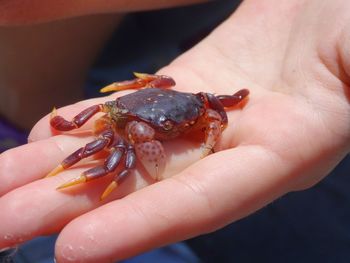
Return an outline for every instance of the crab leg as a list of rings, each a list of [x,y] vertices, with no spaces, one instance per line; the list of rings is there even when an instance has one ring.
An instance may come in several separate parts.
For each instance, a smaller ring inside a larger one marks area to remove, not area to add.
[[[103,165],[97,166],[83,172],[80,176],[72,179],[56,188],[59,189],[63,189],[75,185],[87,182],[105,176],[114,172],[117,168],[124,154],[126,155],[125,160],[125,168],[119,173],[115,176],[113,180],[104,191],[100,198],[100,201],[104,199],[117,187],[118,183],[122,180],[129,174],[131,169],[135,168],[136,162],[136,156],[134,148],[132,145],[126,145],[124,140],[119,140],[117,144],[110,148],[111,153],[105,161]]]
[[[219,99],[214,95],[209,93],[206,93],[207,101],[208,99],[209,108],[213,110],[221,116],[220,122],[224,125],[222,126],[226,126],[228,122],[228,120],[226,112],[223,105]],[[209,112],[209,116],[204,116],[210,121],[211,121],[213,117],[211,115],[215,114],[210,111]],[[208,115],[208,110],[207,113]]]
[[[118,91],[130,89],[137,89],[146,87],[155,88],[167,88],[171,87],[175,85],[175,82],[171,77],[163,75],[156,75],[141,73],[136,73],[135,71],[134,75],[137,77],[134,79],[120,82],[116,82],[109,85],[101,89],[100,92],[105,93],[105,92]]]
[[[134,147],[131,145],[129,145],[127,150],[126,152],[125,165],[125,169],[124,169],[114,177],[113,181],[107,186],[100,198],[100,201],[104,199],[117,187],[119,182],[129,175],[131,169],[134,169],[136,165],[136,156]]]
[[[84,110],[77,115],[70,121],[65,120],[63,117],[57,115],[56,109],[54,108],[51,114],[50,123],[53,128],[60,131],[69,131],[80,127],[84,124],[94,115],[99,112],[104,112],[105,108],[103,104],[97,104],[99,105],[94,105]]]
[[[216,96],[207,92],[206,94],[201,96],[205,96],[209,107],[204,115],[204,119],[207,124],[208,122],[205,133],[205,142],[203,147],[202,158],[206,156],[212,152],[215,145],[221,134],[221,131],[227,126],[228,122],[227,115],[224,108],[227,107],[232,107],[238,104],[246,98],[249,94],[249,90],[243,89],[232,95],[222,95]]]
[[[205,132],[205,142],[203,147],[202,158],[203,158],[212,152],[215,145],[221,134],[221,133],[223,126],[223,121],[221,115],[216,111],[211,109],[207,109],[205,114],[204,117],[207,123],[208,123]],[[227,121],[227,116],[226,119]]]
[[[232,95],[223,95],[215,96],[214,94],[208,93],[198,93],[205,99],[208,104],[209,108],[214,110],[220,114],[221,118],[222,128],[226,127],[228,123],[227,113],[226,115],[225,107],[232,107],[238,104],[246,98],[249,94],[249,90],[245,89],[242,89]]]
[[[104,131],[97,139],[92,142],[89,143],[74,152],[63,160],[60,165],[59,165],[46,176],[47,177],[55,176],[56,175],[66,169],[67,169],[81,160],[101,151],[112,144],[111,143],[116,140],[113,130],[109,129],[109,130]]]
[[[249,90],[245,89],[240,90],[232,95],[220,95],[215,97],[221,102],[224,107],[232,107],[236,105],[246,98],[249,94]]]
[[[69,187],[78,184],[93,180],[106,175],[110,173],[115,171],[116,167],[117,168],[124,153],[124,148],[113,148],[112,150],[111,148],[111,153],[106,160],[103,165],[94,167],[88,170],[83,172],[80,176],[69,181],[57,187],[57,189],[61,189]]]

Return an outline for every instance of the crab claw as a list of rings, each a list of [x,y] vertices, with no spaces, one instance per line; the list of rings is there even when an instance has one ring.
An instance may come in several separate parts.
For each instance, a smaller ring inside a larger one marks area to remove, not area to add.
[[[135,149],[138,157],[144,167],[153,179],[158,180],[162,179],[162,175],[165,169],[166,159],[164,149],[162,145],[159,141],[155,140],[147,142],[139,143],[135,145]]]

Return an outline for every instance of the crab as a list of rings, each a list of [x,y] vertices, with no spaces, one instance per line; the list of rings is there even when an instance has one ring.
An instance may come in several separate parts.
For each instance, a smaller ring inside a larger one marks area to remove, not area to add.
[[[69,121],[58,115],[55,108],[51,115],[50,124],[53,129],[59,131],[68,131],[76,129],[85,124],[91,117],[100,112],[105,114],[95,121],[94,128],[95,140],[77,150],[67,157],[53,170],[46,177],[51,177],[71,167],[81,160],[104,150],[108,151],[108,156],[102,164],[85,171],[78,177],[61,185],[56,189],[61,189],[96,179],[114,173],[112,180],[100,197],[101,200],[105,199],[135,167],[136,161],[140,160],[147,172],[156,180],[160,180],[166,164],[165,152],[161,142],[165,140],[170,140],[194,131],[204,132],[204,143],[202,147],[202,158],[211,153],[222,132],[228,124],[228,119],[225,109],[232,107],[242,102],[249,94],[248,89],[242,89],[232,95],[217,95],[201,92],[195,94],[176,91],[167,88],[175,86],[175,82],[170,76],[135,73],[134,79],[111,84],[103,88],[101,92],[117,91],[131,89],[140,89],[135,92],[105,103],[91,106],[81,112]],[[117,167],[123,163],[121,171],[117,173]]]

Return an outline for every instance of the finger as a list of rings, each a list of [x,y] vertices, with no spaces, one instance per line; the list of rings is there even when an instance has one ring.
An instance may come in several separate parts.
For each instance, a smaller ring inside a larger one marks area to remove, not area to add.
[[[145,188],[122,199],[110,203],[76,219],[64,228],[59,237],[56,244],[56,256],[59,263],[72,262],[109,262],[126,258],[144,251],[173,242],[189,238],[196,235],[212,231],[244,216],[263,206],[288,190],[289,175],[291,166],[282,161],[272,153],[258,146],[242,146],[233,150],[223,151],[208,157],[193,165],[177,176],[171,178]]]
[[[77,177],[84,171],[92,167],[97,165],[96,161],[71,168],[54,177],[47,178],[30,183],[14,189],[0,198],[1,221],[0,228],[0,247],[8,247],[25,241],[40,235],[45,235],[50,233],[59,231],[63,226],[74,218],[95,208],[105,203],[100,201],[100,197],[106,187],[113,178],[109,176],[61,191],[56,190],[57,187],[70,180]],[[200,155],[200,151],[197,145],[191,142],[181,141],[173,141],[165,146],[168,153],[168,160],[169,164],[166,169],[165,176],[171,176],[198,159]],[[145,174],[141,167],[137,167],[135,171],[122,182],[106,201],[117,199],[154,182],[149,175]],[[43,170],[50,168],[51,165],[56,166],[57,164],[53,160],[44,165],[40,161],[38,164],[42,168],[38,168],[33,167],[27,174],[24,170],[23,176],[27,176],[24,179],[29,181],[37,177],[37,173],[42,174]],[[58,140],[64,152],[51,152],[48,158],[57,159],[57,156],[66,154],[65,148],[70,149],[69,141],[76,145],[76,142],[67,139],[67,146],[63,145],[61,140]],[[27,145],[34,150],[33,145],[41,146],[41,144],[48,145],[46,140]],[[33,151],[31,159],[42,158],[40,154],[33,156]],[[44,146],[39,152],[47,150]],[[58,136],[54,138],[65,137],[70,136]],[[170,149],[176,154],[170,154]],[[23,166],[22,162],[19,167]]]
[[[94,181],[84,185],[80,185],[68,191],[57,191],[56,188],[64,182],[80,175],[86,169],[92,168],[90,165],[83,168],[73,169],[54,177],[36,181],[16,189],[6,194],[0,198],[1,221],[0,228],[0,248],[13,246],[38,236],[51,234],[58,231],[72,219],[97,207],[103,204],[99,201],[99,197],[108,183],[108,178]],[[115,193],[113,198],[119,198],[136,189],[136,187],[143,187],[144,180],[135,181],[135,177],[129,176],[123,183]]]
[[[91,136],[78,136],[60,135],[44,140],[21,146],[10,150],[0,155],[0,196],[16,188],[24,185],[35,180],[43,178],[47,174],[63,160],[66,156],[93,139]]]

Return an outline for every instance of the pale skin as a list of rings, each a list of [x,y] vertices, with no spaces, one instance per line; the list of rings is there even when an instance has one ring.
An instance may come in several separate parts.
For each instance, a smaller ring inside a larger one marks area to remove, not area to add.
[[[131,176],[103,204],[99,200],[99,195],[108,182],[107,178],[62,192],[54,190],[59,184],[78,175],[86,166],[69,170],[56,177],[41,179],[65,157],[82,144],[92,139],[89,134],[52,136],[47,116],[37,123],[30,134],[30,144],[8,151],[0,156],[0,209],[3,217],[0,226],[0,247],[11,246],[37,236],[61,231],[56,244],[56,257],[59,262],[109,262],[126,258],[153,248],[213,231],[248,215],[286,193],[310,188],[325,176],[350,152],[350,91],[349,84],[350,4],[345,0],[314,1],[246,0],[234,14],[207,38],[159,72],[173,77],[177,82],[176,89],[191,92],[202,91],[223,94],[243,88],[250,88],[250,99],[243,109],[229,112],[229,124],[216,148],[216,153],[201,160],[198,144],[189,142],[171,142],[166,145],[169,161],[164,180],[153,184],[147,175],[137,172]],[[60,114],[69,118],[88,106],[105,100],[93,99],[59,109]],[[83,130],[91,128],[91,124],[85,126]]]
[[[18,127],[29,131],[40,118],[52,109],[52,105],[63,106],[81,100],[83,96],[83,88],[88,70],[95,59],[101,48],[119,23],[121,16],[109,14],[101,14],[54,21],[36,25],[27,25],[12,27],[0,26],[0,83],[0,114]],[[76,59],[72,60],[73,55]],[[90,43],[88,45],[81,43]]]

